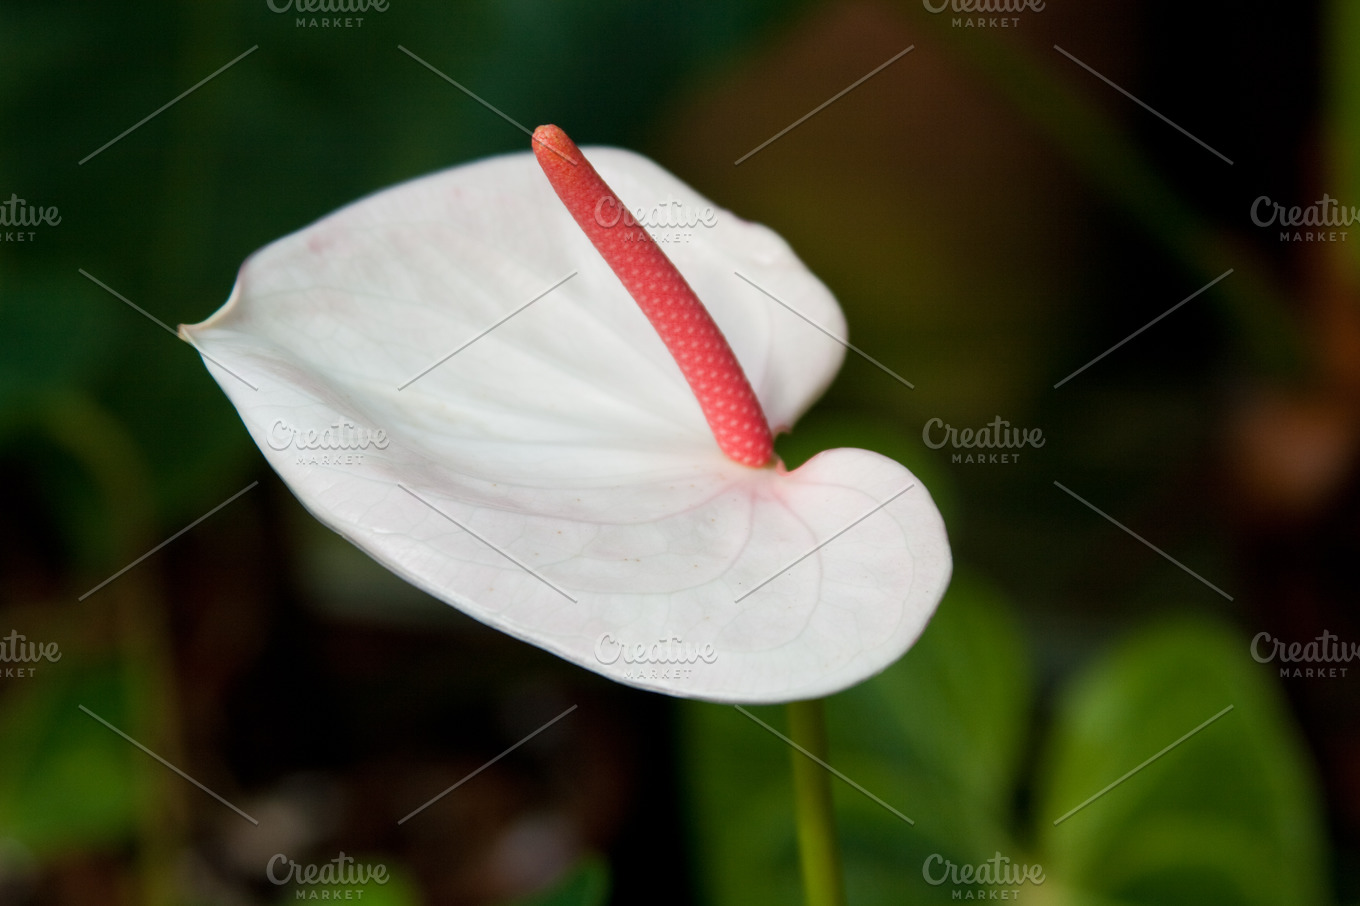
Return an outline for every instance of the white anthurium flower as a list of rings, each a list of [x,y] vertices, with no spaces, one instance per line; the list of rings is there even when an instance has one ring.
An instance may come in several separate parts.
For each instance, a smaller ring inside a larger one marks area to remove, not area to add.
[[[260,250],[246,261],[227,303],[204,323],[183,327],[271,465],[313,514],[398,575],[476,619],[616,681],[677,696],[732,703],[768,703],[822,697],[871,677],[899,658],[921,634],[949,580],[951,561],[944,525],[926,489],[899,463],[859,448],[827,450],[790,473],[777,463],[752,468],[725,455],[676,359],[553,189],[533,154],[523,152],[455,167],[372,195]],[[625,150],[595,147],[583,154],[658,239],[725,336],[771,426],[787,430],[830,384],[845,354],[842,346],[763,294],[843,337],[845,320],[833,297],[774,232],[721,210],[650,160]],[[606,198],[591,213],[601,227],[627,226],[631,218]]]

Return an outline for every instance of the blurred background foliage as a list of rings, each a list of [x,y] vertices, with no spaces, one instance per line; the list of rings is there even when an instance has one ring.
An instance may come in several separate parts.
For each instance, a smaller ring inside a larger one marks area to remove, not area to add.
[[[1217,623],[1179,620],[1141,630],[1098,658],[1059,690],[1048,720],[1036,723],[1036,675],[1025,636],[1000,598],[965,575],[959,577],[917,648],[883,675],[835,698],[830,713],[833,765],[915,821],[911,826],[849,786],[839,787],[838,803],[850,903],[865,904],[986,899],[994,889],[1037,903],[1259,904],[1327,902],[1318,798],[1308,763],[1279,693],[1242,653],[1238,635]],[[719,903],[773,904],[798,902],[797,849],[787,791],[785,747],[730,708],[685,704],[689,769],[708,893]],[[943,858],[959,866],[983,864],[995,856],[1042,868],[1039,884],[956,884],[945,879]],[[1066,817],[1114,780],[1226,708],[1233,710],[1127,782]],[[751,709],[778,724],[778,709]]]
[[[170,325],[202,320],[222,303],[246,255],[355,198],[440,167],[526,147],[526,137],[398,50],[400,44],[529,126],[555,121],[582,141],[644,151],[724,207],[777,229],[842,300],[854,342],[917,385],[910,391],[853,355],[824,400],[779,445],[790,466],[829,446],[871,447],[908,464],[933,491],[950,527],[959,577],[920,645],[882,676],[831,700],[832,763],[917,822],[911,827],[848,787],[836,793],[852,903],[945,901],[955,890],[923,881],[929,854],[972,865],[998,853],[1045,867],[1046,883],[1021,891],[1029,903],[1360,903],[1360,678],[1295,681],[1249,659],[1251,635],[1360,640],[1352,574],[1359,544],[1360,340],[1355,242],[1287,242],[1250,222],[1251,201],[1360,203],[1360,14],[1351,3],[1049,3],[1008,30],[958,28],[913,0],[843,3],[391,2],[352,28],[305,27],[259,0],[217,4],[6,1],[0,12],[0,194],[60,209],[60,223],[0,246],[0,630],[60,644],[61,659],[0,682],[0,903],[251,903],[293,901],[263,873],[274,852],[321,865],[342,852],[388,867],[392,882],[363,892],[375,904],[798,902],[786,747],[734,709],[667,700],[613,685],[477,625],[397,581],[310,519],[269,471],[196,354],[81,274],[81,269]],[[976,428],[998,416],[1047,438],[1011,465],[963,465],[920,441],[927,419]],[[408,824],[398,819],[571,704],[579,710]],[[1059,480],[1229,592],[1224,600],[1058,490]],[[735,160],[909,44],[912,53],[737,167]],[[1234,160],[1230,166],[1057,54],[1058,44]],[[1231,276],[1068,384],[1052,385],[1231,267]],[[1233,710],[1070,819],[1054,820],[1229,704]],[[98,719],[119,728],[259,820],[254,826],[120,739]],[[108,586],[82,598],[99,582],[252,482],[260,484]],[[247,58],[97,155],[77,162],[226,62],[258,45]]]

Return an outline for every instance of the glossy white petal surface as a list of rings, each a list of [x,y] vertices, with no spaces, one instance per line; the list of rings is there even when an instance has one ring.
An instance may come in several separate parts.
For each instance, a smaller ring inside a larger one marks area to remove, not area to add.
[[[459,166],[373,195],[259,251],[245,262],[229,302],[205,323],[183,327],[271,464],[314,515],[404,578],[477,619],[621,682],[682,696],[729,702],[785,701],[829,694],[878,672],[899,657],[919,635],[949,581],[950,557],[943,524],[927,492],[901,465],[871,452],[845,449],[825,452],[793,472],[737,466],[721,454],[687,385],[661,341],[555,196],[530,153]],[[618,149],[586,148],[584,153],[630,208],[661,209],[680,227],[652,227],[670,255],[729,339],[774,427],[790,426],[825,389],[841,363],[843,348],[736,276],[741,274],[838,336],[845,336],[844,318],[831,295],[774,233],[717,208],[647,159]],[[311,448],[330,428],[332,448]]]

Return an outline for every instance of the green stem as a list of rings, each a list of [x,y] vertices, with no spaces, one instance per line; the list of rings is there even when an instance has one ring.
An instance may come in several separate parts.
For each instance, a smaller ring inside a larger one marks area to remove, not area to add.
[[[806,901],[807,906],[846,906],[840,856],[835,830],[829,772],[806,754],[795,749],[791,751],[797,828]],[[822,699],[788,703],[787,708],[789,732],[793,741],[807,753],[824,762],[827,758],[827,740]]]

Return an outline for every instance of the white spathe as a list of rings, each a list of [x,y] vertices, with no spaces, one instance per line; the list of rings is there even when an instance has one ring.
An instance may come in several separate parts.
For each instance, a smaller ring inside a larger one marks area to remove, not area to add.
[[[617,681],[678,696],[724,702],[765,703],[821,697],[859,682],[893,663],[920,635],[949,582],[951,559],[943,522],[924,486],[895,461],[857,448],[825,451],[795,471],[738,466],[723,455],[680,371],[646,319],[558,200],[530,152],[478,161],[403,184],[354,203],[250,256],[226,305],[201,325],[183,326],[273,468],[314,515],[403,578],[485,623]],[[845,321],[833,297],[774,232],[717,208],[650,160],[624,150],[595,147],[583,151],[630,209],[661,207],[690,227],[651,229],[724,331],[775,429],[790,427],[833,380],[845,349],[736,276],[736,271],[840,337]],[[573,272],[573,277],[417,379],[411,379]],[[303,449],[307,436],[339,423],[343,449]],[[359,443],[381,430],[384,445]]]

